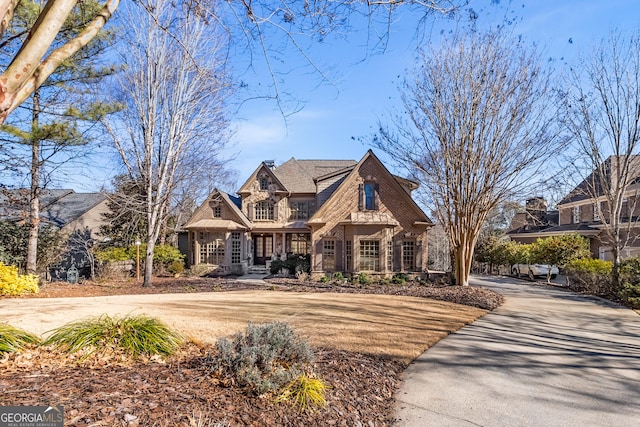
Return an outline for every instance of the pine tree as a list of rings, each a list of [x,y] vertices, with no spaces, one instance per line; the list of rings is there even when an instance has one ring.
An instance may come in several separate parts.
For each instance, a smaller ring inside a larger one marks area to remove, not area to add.
[[[99,81],[114,72],[113,66],[103,66],[99,61],[105,49],[111,45],[114,38],[113,30],[101,33],[75,55],[62,63],[43,85],[35,90],[32,95],[0,128],[0,159],[13,166],[11,172],[28,177],[30,191],[28,196],[29,216],[27,222],[29,229],[26,268],[28,273],[35,273],[37,268],[37,247],[40,218],[39,197],[42,189],[51,178],[50,173],[54,172],[61,164],[78,155],[77,147],[84,146],[92,139],[91,130],[94,123],[106,114],[116,109],[115,105],[102,103],[93,96],[92,87]],[[0,57],[3,62],[8,62],[15,56],[45,6],[38,1],[24,0],[17,6],[10,28],[6,31],[11,35],[0,50]],[[102,6],[95,0],[80,2],[71,12],[51,45],[54,49],[77,37],[94,18]]]

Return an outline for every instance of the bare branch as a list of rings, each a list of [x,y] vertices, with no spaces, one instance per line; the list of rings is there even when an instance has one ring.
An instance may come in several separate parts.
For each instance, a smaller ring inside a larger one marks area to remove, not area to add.
[[[551,122],[553,115],[549,108],[549,75],[542,70],[538,55],[517,39],[498,31],[485,33],[473,32],[456,34],[442,42],[442,47],[423,54],[411,81],[405,83],[402,94],[406,114],[393,118],[393,130],[380,125],[380,135],[373,143],[386,152],[423,184],[435,214],[447,230],[455,259],[455,276],[458,284],[467,285],[475,245],[488,213],[527,185],[544,164],[558,149],[558,139]]]

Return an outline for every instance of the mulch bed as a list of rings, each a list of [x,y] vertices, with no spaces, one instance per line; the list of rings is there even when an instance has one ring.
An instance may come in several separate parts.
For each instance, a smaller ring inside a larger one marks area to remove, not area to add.
[[[134,280],[101,282],[86,281],[78,284],[71,284],[64,282],[58,282],[46,283],[40,287],[39,293],[23,295],[19,298],[48,298],[126,295],[158,294],[179,293],[215,292],[222,291],[267,289],[268,285],[256,285],[239,282],[233,277],[228,278],[190,277],[171,278],[167,277],[154,277],[152,287],[142,287],[140,282]]]
[[[331,283],[326,284],[306,282],[300,283],[296,279],[272,277],[265,280],[269,283],[280,286],[278,290],[287,290],[301,292],[327,292],[346,293],[379,294],[410,296],[428,298],[476,307],[492,311],[504,302],[502,295],[485,288],[439,285],[410,282],[401,285],[397,284],[368,284],[364,285],[345,283],[341,284]]]
[[[218,426],[381,426],[393,424],[393,398],[405,367],[402,363],[373,356],[330,349],[316,349],[315,374],[329,385],[326,407],[312,412],[301,413],[291,404],[274,402],[275,396],[253,396],[219,378],[207,367],[206,358],[213,348],[189,344],[180,355],[168,361],[150,360],[127,362],[117,359],[89,359],[82,362],[43,347],[0,358],[0,405],[45,405],[62,404],[65,408],[65,426],[174,426],[183,427]],[[301,283],[294,279],[272,277],[267,285],[257,285],[238,282],[231,278],[156,278],[152,288],[143,288],[135,281],[70,285],[65,283],[46,284],[37,295],[27,296],[38,298],[160,293],[208,292],[250,289],[274,289],[297,292],[328,292],[388,294],[433,298],[492,310],[503,302],[502,296],[486,289],[409,283],[402,285],[373,285]]]
[[[275,395],[256,396],[248,395],[240,388],[226,385],[207,367],[206,358],[212,348],[190,345],[183,354],[166,363],[147,361],[130,364],[96,358],[91,360],[60,362],[69,358],[43,349],[12,355],[0,361],[0,405],[63,405],[65,409],[65,425],[72,426],[257,426],[332,426],[380,426],[392,424],[393,396],[399,385],[400,375],[405,367],[401,363],[365,355],[330,349],[316,349],[315,374],[329,385],[326,407],[302,413],[290,403],[274,403]]]

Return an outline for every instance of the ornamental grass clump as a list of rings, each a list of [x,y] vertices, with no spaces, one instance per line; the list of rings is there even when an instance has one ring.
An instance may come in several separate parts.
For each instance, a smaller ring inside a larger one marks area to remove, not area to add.
[[[87,357],[92,354],[113,351],[121,351],[130,356],[137,357],[141,355],[152,356],[170,356],[178,350],[182,342],[182,337],[168,328],[165,324],[154,318],[142,316],[111,317],[107,315],[74,322],[53,330],[51,335],[45,340],[44,344],[62,348],[69,353],[75,353],[81,350],[85,352]]]
[[[300,412],[304,412],[326,406],[327,402],[325,396],[328,386],[322,380],[306,374],[301,374],[290,382],[283,388],[281,393],[275,401],[280,402],[290,401],[297,406]]]
[[[36,345],[40,343],[40,338],[35,335],[18,328],[9,325],[4,323],[0,323],[0,355],[16,352],[30,345]]]
[[[313,359],[313,354],[307,342],[295,334],[287,324],[280,322],[256,325],[249,322],[245,332],[236,333],[232,339],[222,338],[216,342],[217,355],[211,359],[212,369],[253,393],[260,394],[277,390],[305,371]]]
[[[38,276],[29,274],[23,275],[19,274],[17,267],[6,265],[0,261],[0,295],[11,296],[21,295],[27,293],[38,293]]]

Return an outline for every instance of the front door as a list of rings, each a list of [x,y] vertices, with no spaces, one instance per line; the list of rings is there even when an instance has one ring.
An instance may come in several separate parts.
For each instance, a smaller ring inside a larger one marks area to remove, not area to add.
[[[254,263],[257,265],[265,265],[267,259],[271,259],[273,251],[273,235],[254,235],[253,239],[254,241]]]

